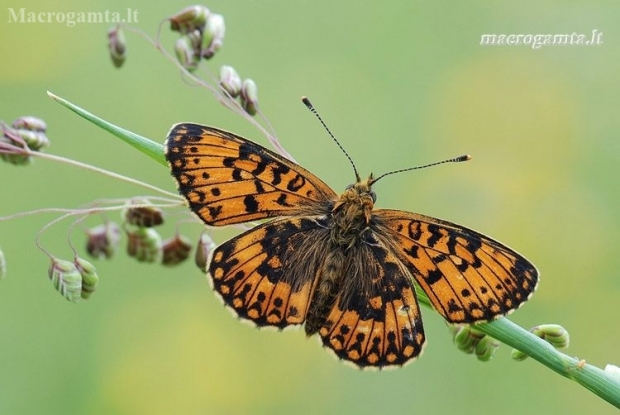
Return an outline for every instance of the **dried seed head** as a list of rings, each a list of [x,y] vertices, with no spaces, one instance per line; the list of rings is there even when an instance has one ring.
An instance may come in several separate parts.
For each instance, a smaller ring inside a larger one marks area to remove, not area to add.
[[[207,20],[203,31],[201,56],[207,59],[212,58],[216,52],[220,49],[223,44],[225,33],[225,26],[224,17],[219,14],[211,14]]]
[[[95,290],[98,283],[99,279],[96,269],[91,263],[81,258],[76,257],[74,263],[80,274],[82,278],[81,297],[83,299],[89,299],[91,295]]]
[[[22,129],[32,131],[45,132],[47,128],[45,121],[39,118],[32,116],[22,116],[13,121],[12,127],[16,129]]]
[[[251,79],[245,79],[242,84],[241,93],[240,97],[242,106],[249,115],[255,115],[257,111],[258,99],[257,90],[257,86],[255,82]]]
[[[179,32],[183,34],[191,32],[197,29],[202,31],[205,25],[205,24],[211,13],[207,7],[200,5],[193,5],[185,8],[169,18],[171,30]]]
[[[48,275],[56,290],[62,294],[66,299],[72,302],[77,302],[81,297],[82,281],[82,277],[80,273],[73,262],[52,258],[50,266],[48,271]]]
[[[121,26],[117,25],[108,30],[108,47],[111,59],[115,67],[120,68],[124,63],[126,59],[126,39],[124,33]]]
[[[145,199],[134,199],[127,202],[126,206],[121,213],[127,223],[140,227],[152,227],[160,225],[164,222],[162,210],[156,207],[150,206],[152,203]],[[132,206],[134,205],[143,205],[141,206]]]
[[[195,255],[195,262],[197,266],[202,272],[206,271],[207,264],[216,245],[212,238],[206,233],[202,233],[199,239]]]
[[[177,265],[186,260],[189,256],[192,247],[191,240],[184,236],[178,234],[173,237],[163,242],[162,257],[162,265],[171,266]]]
[[[242,83],[241,79],[236,70],[231,66],[223,65],[220,69],[219,78],[219,82],[221,87],[228,92],[231,97],[235,98],[239,95],[241,91]]]
[[[200,56],[198,48],[195,47],[196,40],[196,36],[199,36],[199,32],[193,32],[193,33],[182,35],[175,43],[175,52],[177,59],[185,69],[191,72],[197,69],[200,61]]]
[[[162,237],[152,228],[137,228],[135,231],[127,230],[128,241],[127,250],[128,255],[135,258],[141,262],[160,262],[162,257]]]
[[[112,257],[116,250],[120,242],[121,235],[119,226],[113,222],[108,221],[103,224],[91,229],[87,231],[87,240],[86,251],[93,257],[99,259],[105,258],[108,259]]]

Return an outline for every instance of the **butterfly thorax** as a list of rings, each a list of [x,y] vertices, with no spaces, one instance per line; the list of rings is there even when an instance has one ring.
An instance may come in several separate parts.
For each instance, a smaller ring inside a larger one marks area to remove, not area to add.
[[[360,241],[370,222],[375,199],[375,195],[371,188],[372,175],[367,179],[348,186],[334,205],[332,210],[333,226],[331,230],[331,242],[335,245],[349,249]]]

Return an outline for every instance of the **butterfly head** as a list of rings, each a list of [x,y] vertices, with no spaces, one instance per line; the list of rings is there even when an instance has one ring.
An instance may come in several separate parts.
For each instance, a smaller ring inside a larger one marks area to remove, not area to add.
[[[363,219],[363,224],[366,225],[370,222],[372,212],[376,199],[376,195],[371,187],[374,180],[372,174],[365,180],[358,179],[356,183],[348,185],[333,208],[333,212],[349,220],[359,219]]]

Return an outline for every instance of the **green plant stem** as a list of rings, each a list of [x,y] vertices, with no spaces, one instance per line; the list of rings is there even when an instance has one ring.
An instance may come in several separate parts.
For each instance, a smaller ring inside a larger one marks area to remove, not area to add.
[[[563,376],[576,382],[618,408],[620,408],[620,380],[597,367],[586,363],[582,365],[580,359],[561,353],[550,344],[542,339],[505,318],[501,318],[487,323],[476,324],[474,328],[522,352]],[[434,309],[424,292],[418,290],[417,293],[420,303],[429,308]]]
[[[490,322],[475,325],[476,329],[520,351],[565,377],[573,380],[618,408],[620,408],[620,380],[599,368],[583,362],[578,359],[560,352],[548,343],[530,332],[515,324],[506,318],[501,318]],[[163,151],[163,146],[148,139],[116,126],[67,101],[48,92],[50,97],[89,121],[109,132],[126,142],[163,165],[167,165]],[[418,290],[419,302],[429,308],[433,308],[428,298],[422,291]]]

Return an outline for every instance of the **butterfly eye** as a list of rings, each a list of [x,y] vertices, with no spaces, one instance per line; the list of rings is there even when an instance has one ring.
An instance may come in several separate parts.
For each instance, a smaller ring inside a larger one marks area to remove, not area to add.
[[[373,203],[375,203],[377,198],[376,195],[377,194],[373,191],[371,189],[369,193],[372,199]]]

